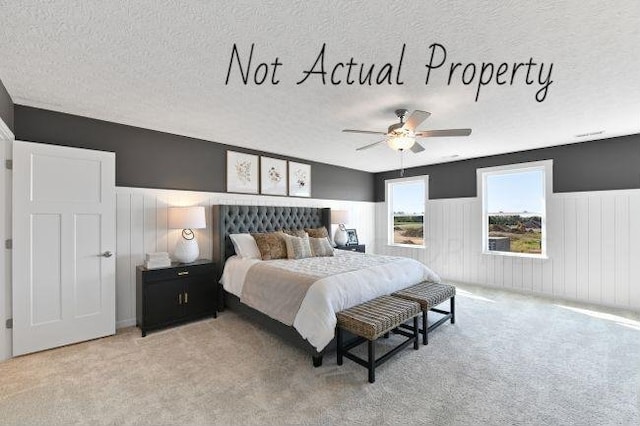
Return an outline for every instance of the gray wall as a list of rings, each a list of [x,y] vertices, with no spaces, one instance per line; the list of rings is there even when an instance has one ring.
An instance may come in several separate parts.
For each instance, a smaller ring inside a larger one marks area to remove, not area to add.
[[[311,164],[312,198],[363,201],[372,201],[374,192],[373,174],[330,165],[249,150],[227,145],[134,127],[93,119],[24,106],[15,105],[15,135],[17,140],[36,142],[116,152],[116,182],[117,186],[172,189],[214,192],[226,192],[226,151],[231,150],[255,154],[264,154],[274,158],[289,159]]]
[[[1,80],[0,81],[0,117],[13,133],[14,129],[14,105],[10,96],[6,89]]]
[[[216,192],[226,192],[226,153],[227,149],[310,163],[312,167],[312,198],[363,201],[384,201],[385,179],[400,177],[398,170],[375,174],[319,163],[249,150],[222,144],[45,110],[15,104],[15,139],[117,152],[116,183],[121,186],[174,189]],[[430,175],[429,196],[433,199],[468,197],[476,197],[476,168],[523,162],[554,159],[553,182],[555,192],[589,191],[640,188],[640,134],[627,136],[441,164],[407,169],[404,176]]]
[[[417,167],[405,170],[405,176],[430,175],[429,192],[429,199],[475,197],[477,189],[476,182],[476,169],[508,164],[549,159],[554,160],[553,169],[553,184],[554,192],[573,192],[640,188],[640,134],[633,135],[520,152],[428,166]],[[375,174],[375,201],[385,201],[385,179],[399,178],[399,170],[389,172]]]

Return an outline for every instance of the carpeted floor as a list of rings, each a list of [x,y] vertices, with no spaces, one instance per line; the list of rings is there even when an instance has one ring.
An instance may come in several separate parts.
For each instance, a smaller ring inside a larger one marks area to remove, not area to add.
[[[444,325],[430,336],[430,344],[418,351],[408,348],[378,369],[376,384],[367,384],[366,370],[347,359],[342,367],[336,367],[335,356],[327,357],[322,368],[312,368],[309,357],[228,310],[215,318],[140,337],[136,328],[121,330],[115,336],[0,362],[0,424],[419,424],[574,424],[579,425],[640,424],[640,317],[635,314],[598,309],[477,287],[460,286],[456,325]]]

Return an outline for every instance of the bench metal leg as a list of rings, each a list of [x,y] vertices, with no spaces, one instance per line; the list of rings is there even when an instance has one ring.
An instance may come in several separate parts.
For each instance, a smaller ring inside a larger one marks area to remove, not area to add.
[[[376,365],[375,352],[375,342],[370,340],[368,342],[368,379],[369,383],[375,383],[375,369]]]
[[[312,358],[313,365],[315,368],[323,366],[322,365],[323,359],[323,355],[313,355]]]
[[[419,349],[419,345],[418,338],[419,334],[418,330],[418,317],[416,316],[415,315],[413,319],[414,333],[414,349],[417,350]]]
[[[450,300],[450,304],[451,320],[451,324],[455,324],[455,296],[452,296]]]
[[[343,346],[343,340],[342,331],[340,327],[337,327],[337,365],[340,365],[339,366],[343,364],[343,352],[342,354]]]
[[[427,324],[428,310],[424,310],[422,316],[422,329],[423,341],[423,345],[427,345],[428,343],[428,328]]]

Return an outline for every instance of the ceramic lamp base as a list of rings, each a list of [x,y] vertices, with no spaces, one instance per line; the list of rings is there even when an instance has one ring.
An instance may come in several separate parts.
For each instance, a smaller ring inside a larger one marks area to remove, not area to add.
[[[346,245],[346,244],[348,240],[347,233],[344,229],[338,228],[335,232],[334,237],[334,241],[336,245],[342,246]]]
[[[198,259],[199,255],[199,248],[197,242],[195,238],[189,240],[182,238],[180,238],[177,243],[175,249],[174,256],[176,260],[182,263],[189,263],[193,262]]]

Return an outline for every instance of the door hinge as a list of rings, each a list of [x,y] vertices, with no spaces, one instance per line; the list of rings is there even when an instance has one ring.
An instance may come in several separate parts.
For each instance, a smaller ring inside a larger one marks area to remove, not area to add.
[[[6,159],[5,162],[5,168],[9,170],[12,170],[13,168],[13,160],[11,159]]]
[[[12,239],[9,239],[5,240],[5,248],[8,249],[12,249]]]
[[[13,327],[13,319],[11,318],[6,320],[6,328],[8,329],[12,329]]]

